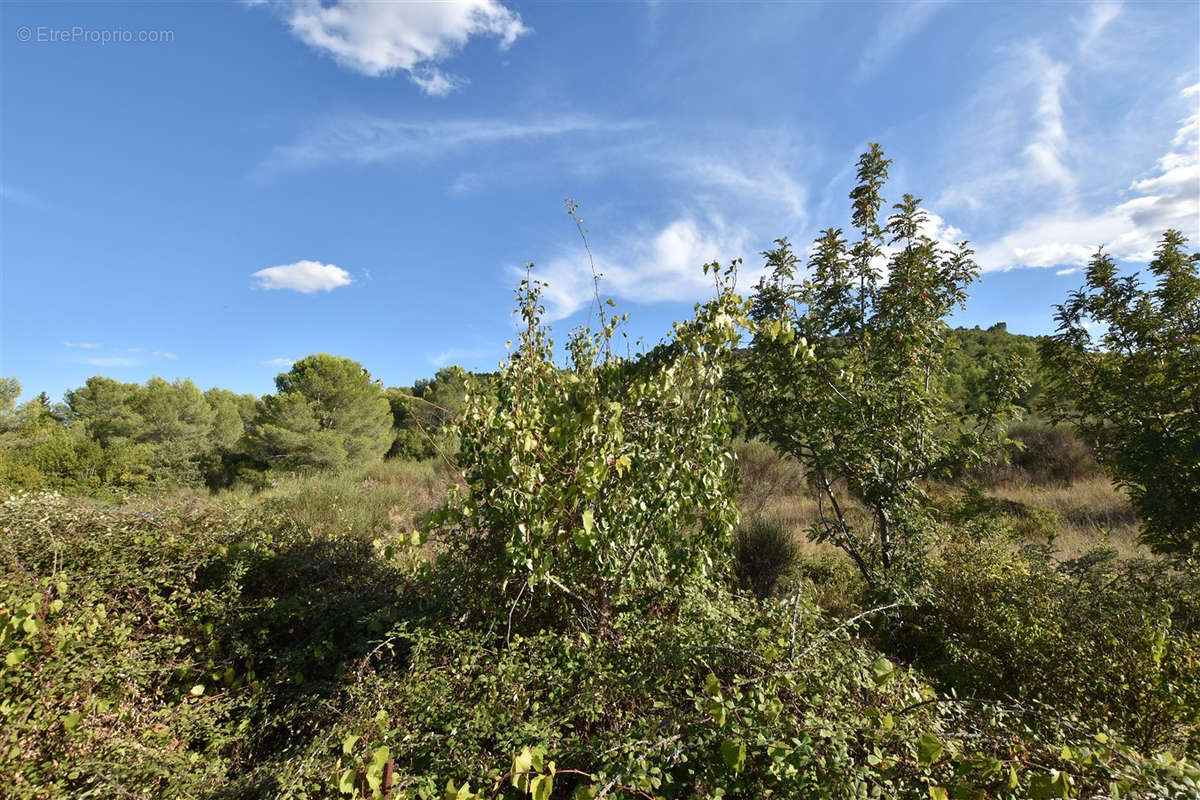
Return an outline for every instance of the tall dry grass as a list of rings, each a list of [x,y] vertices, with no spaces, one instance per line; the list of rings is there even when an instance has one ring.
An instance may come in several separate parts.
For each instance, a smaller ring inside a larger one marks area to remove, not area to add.
[[[1059,519],[1053,544],[1059,558],[1065,560],[1077,557],[1098,545],[1109,545],[1123,558],[1150,556],[1149,551],[1137,541],[1139,520],[1123,492],[1104,476],[1092,475],[1078,479],[1067,485],[1052,483],[1039,485],[1017,476],[987,488],[987,496],[1021,504],[1031,509],[1051,512]],[[811,541],[805,533],[819,518],[819,507],[800,465],[779,455],[768,445],[761,442],[740,442],[734,448],[743,476],[741,507],[745,515],[773,520],[792,531],[802,554],[820,556],[841,552],[831,545]],[[961,491],[957,486],[937,487],[938,493]],[[847,498],[846,506],[854,510],[855,504]]]
[[[276,505],[297,521],[315,533],[357,537],[369,539],[403,534],[412,530],[422,516],[436,506],[444,496],[450,478],[432,461],[416,462],[390,459],[360,470],[280,478],[269,488],[255,495],[240,497],[242,501]]]

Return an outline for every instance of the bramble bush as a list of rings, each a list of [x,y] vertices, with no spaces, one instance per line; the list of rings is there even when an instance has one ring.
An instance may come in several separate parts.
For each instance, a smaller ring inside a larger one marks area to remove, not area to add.
[[[1018,518],[979,514],[973,520],[947,527],[942,543],[929,565],[930,591],[924,601],[881,637],[883,645],[928,673],[942,689],[979,698],[1036,700],[1059,715],[1110,727],[1145,751],[1195,752],[1200,742],[1200,582],[1194,572],[1159,561],[1116,560],[1114,551],[1101,548],[1059,565],[1044,544],[1031,543]]]

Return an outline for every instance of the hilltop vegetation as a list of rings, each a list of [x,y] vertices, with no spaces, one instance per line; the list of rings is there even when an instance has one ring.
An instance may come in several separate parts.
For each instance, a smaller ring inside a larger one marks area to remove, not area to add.
[[[919,200],[908,195],[885,214],[888,161],[875,146],[859,162],[853,237],[827,230],[805,268],[784,239],[765,255],[770,272],[747,299],[734,292],[737,265],[707,265],[718,291],[649,351],[620,357],[609,345],[625,319],[597,300],[598,328],[576,330],[559,359],[542,318],[541,284],[530,275],[515,295],[522,333],[510,357],[487,377],[450,369],[409,389],[385,389],[350,359],[311,355],[277,379],[277,393],[261,399],[154,379],[142,387],[95,377],[56,407],[44,398],[5,411],[0,477],[12,489],[0,510],[4,570],[0,577],[0,768],[14,797],[726,798],[903,798],[1194,797],[1200,788],[1200,571],[1196,570],[1192,430],[1200,333],[1200,259],[1168,232],[1150,269],[1154,285],[1116,281],[1102,253],[1091,263],[1084,292],[1064,303],[1058,335],[1037,341],[996,329],[951,332],[944,321],[976,274],[967,245],[947,249],[923,235]],[[1031,491],[1068,491],[1103,468],[1129,492],[1145,551],[1117,553],[1103,538],[1113,515],[1086,524],[1071,553],[1055,548],[1068,520],[1018,498]],[[806,517],[783,521],[770,510],[809,497]],[[1110,323],[1098,342],[1081,325],[1094,314]]]

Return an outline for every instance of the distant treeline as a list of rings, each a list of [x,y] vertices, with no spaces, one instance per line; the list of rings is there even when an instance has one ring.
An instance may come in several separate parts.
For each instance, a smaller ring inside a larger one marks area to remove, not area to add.
[[[261,487],[273,474],[358,467],[387,457],[419,460],[452,454],[458,445],[453,421],[463,406],[468,380],[488,380],[451,365],[409,387],[384,387],[356,360],[318,353],[304,359],[276,378],[276,393],[258,397],[217,388],[203,391],[188,379],[167,380],[156,377],[138,385],[96,375],[55,404],[44,393],[18,407],[20,384],[15,378],[0,379],[0,483],[14,488],[88,491],[106,487],[137,488],[203,485],[216,490],[239,483]],[[1017,354],[1029,366],[1031,385],[1018,402],[1028,411],[1034,411],[1041,391],[1037,354],[1039,338],[1009,333],[1004,322],[986,328],[955,328],[947,393],[957,409],[969,412],[984,394],[989,365]]]

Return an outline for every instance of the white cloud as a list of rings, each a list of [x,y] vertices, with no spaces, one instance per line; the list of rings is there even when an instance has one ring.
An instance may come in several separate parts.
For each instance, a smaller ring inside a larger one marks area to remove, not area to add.
[[[265,365],[268,365],[286,369],[292,367],[295,362],[291,359],[281,357],[277,357],[261,362]]]
[[[1055,274],[1058,276],[1065,276],[1069,275],[1074,274],[1080,271],[1081,267],[1071,267],[1068,268],[1057,270]]]
[[[92,366],[103,367],[131,367],[136,366],[138,362],[134,359],[126,357],[94,357],[86,359],[84,362]]]
[[[64,341],[63,346],[70,348],[77,348],[91,350],[101,348],[101,343],[93,342],[78,342]]]
[[[258,281],[258,287],[270,290],[283,289],[309,294],[326,291],[351,284],[353,280],[347,271],[334,265],[308,260],[302,260],[291,264],[269,267],[252,274]]]
[[[170,360],[174,360],[178,359],[178,355],[176,353],[168,351],[153,351],[152,355],[159,358]]]
[[[640,303],[697,300],[713,292],[712,278],[703,274],[702,266],[713,261],[727,262],[735,258],[751,256],[749,231],[742,227],[729,225],[719,216],[711,215],[703,219],[687,216],[676,219],[645,236],[630,237],[607,246],[598,240],[592,240],[597,272],[602,276],[600,290],[602,297],[616,297]],[[544,293],[548,320],[562,319],[594,302],[593,278],[586,254],[568,250],[533,270],[533,277],[547,284]],[[758,275],[741,274],[741,282],[748,286]],[[514,269],[514,274],[524,275],[524,270]]]
[[[464,79],[443,72],[437,65],[462,49],[472,37],[487,36],[498,38],[501,49],[506,49],[529,30],[518,15],[497,0],[441,0],[437,2],[373,2],[369,0],[340,0],[329,5],[316,0],[282,0],[274,4],[282,13],[293,35],[316,50],[330,56],[340,65],[373,78],[403,72],[428,95],[443,96],[462,84]]]
[[[1077,181],[1070,164],[1071,154],[1080,149],[1070,136],[1067,117],[1071,65],[1051,57],[1041,43],[1033,42],[1006,48],[1000,61],[983,77],[981,90],[952,117],[950,127],[956,128],[943,151],[939,172],[948,181],[933,205],[942,210],[962,204],[972,211],[986,209],[989,217],[1031,214],[1057,202],[1059,196],[1076,191]]]
[[[1105,29],[1116,19],[1120,16],[1124,4],[1119,0],[1104,0],[1090,4],[1088,17],[1082,22],[1081,31],[1080,50],[1087,51],[1097,41]]]
[[[29,208],[36,208],[42,206],[40,200],[27,192],[15,186],[5,184],[0,186],[0,200],[24,207]]]
[[[746,200],[750,200],[782,210],[790,223],[802,227],[807,220],[808,190],[792,176],[785,165],[785,158],[759,153],[738,158],[732,154],[697,151],[692,153],[675,153],[663,156],[674,173],[673,177]]]
[[[294,144],[276,147],[256,172],[261,175],[288,169],[299,169],[340,162],[367,164],[413,159],[429,159],[478,147],[591,133],[617,133],[638,128],[641,123],[629,121],[608,121],[576,115],[543,118],[539,120],[478,119],[419,121],[364,115],[345,115],[306,133]]]
[[[461,364],[465,361],[473,361],[484,357],[493,352],[492,348],[459,348],[453,347],[437,352],[429,357],[430,363],[439,369],[445,366],[453,364]]]
[[[1036,171],[1047,181],[1055,183],[1068,191],[1074,187],[1074,177],[1063,161],[1069,145],[1064,118],[1063,96],[1068,69],[1064,64],[1053,62],[1048,59],[1041,69],[1038,87],[1038,100],[1036,112],[1036,126],[1034,136],[1025,151]]]
[[[881,17],[873,40],[864,50],[858,63],[857,78],[861,80],[868,78],[878,72],[905,43],[923,29],[928,23],[946,4],[943,0],[931,0],[924,2],[891,5],[887,13]]]
[[[1085,264],[1101,245],[1118,259],[1144,261],[1151,257],[1161,235],[1168,228],[1178,229],[1194,241],[1200,236],[1200,128],[1197,111],[1183,120],[1172,142],[1172,149],[1158,160],[1151,176],[1131,182],[1129,199],[1093,213],[1071,207],[1039,216],[981,249],[977,259],[984,270],[1007,269],[1018,266],[1041,267]],[[1194,96],[1197,88],[1190,87],[1181,93],[1186,99]]]

